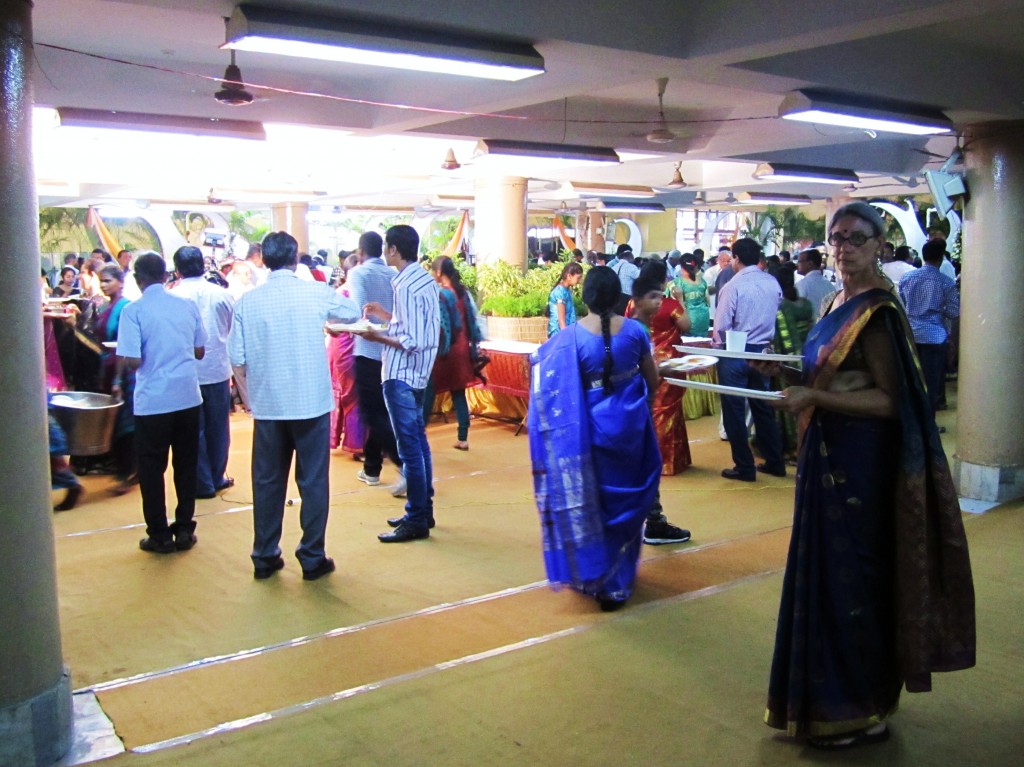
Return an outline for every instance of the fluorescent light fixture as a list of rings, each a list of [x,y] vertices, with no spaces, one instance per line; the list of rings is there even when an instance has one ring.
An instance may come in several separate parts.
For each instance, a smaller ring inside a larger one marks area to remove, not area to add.
[[[364,18],[291,13],[243,4],[236,7],[227,23],[227,41],[223,48],[277,54],[312,59],[508,81],[516,81],[545,72],[543,59],[531,45],[508,42],[402,25],[392,20],[374,22]]]
[[[812,200],[808,195],[778,194],[763,192],[743,192],[737,195],[733,204],[740,205],[780,205],[784,206],[805,205],[811,204]]]
[[[262,124],[258,122],[216,118],[199,118],[182,116],[61,107],[56,109],[61,127],[76,127],[138,131],[156,133],[262,140],[266,140],[266,133]]]
[[[577,182],[570,182],[569,186],[574,193],[581,197],[631,198],[650,198],[655,196],[654,190],[650,187],[630,185],[602,184],[592,184]]]
[[[780,106],[779,115],[785,119],[855,128],[864,130],[892,132],[914,135],[929,135],[949,133],[953,130],[953,123],[941,111],[889,100],[875,99],[808,89],[794,91],[787,95]]]
[[[615,212],[654,213],[665,212],[665,208],[663,204],[656,202],[641,202],[629,200],[601,200],[597,208],[598,211]]]
[[[758,165],[753,174],[753,178],[762,180],[815,183],[827,183],[846,184],[859,182],[859,177],[851,170],[810,166],[784,163],[763,163]]]
[[[486,156],[505,156],[558,161],[563,163],[570,162],[580,165],[599,165],[616,164],[620,162],[618,154],[612,149],[600,147],[507,140],[493,139],[483,139],[477,143],[474,158]]]

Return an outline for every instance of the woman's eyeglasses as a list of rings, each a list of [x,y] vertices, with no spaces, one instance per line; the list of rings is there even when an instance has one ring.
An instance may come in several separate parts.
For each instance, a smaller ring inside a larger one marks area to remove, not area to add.
[[[845,237],[838,233],[833,232],[829,235],[828,240],[829,244],[838,248],[848,241],[853,247],[861,247],[870,239],[875,235],[867,235],[861,232],[853,232],[849,237]]]

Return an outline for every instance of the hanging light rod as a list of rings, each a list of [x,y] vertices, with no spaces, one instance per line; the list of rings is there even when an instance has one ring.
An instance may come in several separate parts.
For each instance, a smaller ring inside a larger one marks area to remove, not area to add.
[[[939,110],[891,100],[869,98],[814,89],[792,91],[784,99],[779,109],[779,116],[785,119],[855,128],[865,130],[901,133],[913,135],[931,135],[949,133],[954,129],[952,121]]]
[[[227,23],[227,41],[223,48],[276,54],[321,60],[508,81],[515,81],[544,73],[544,60],[531,45],[464,35],[419,27],[405,26],[392,20],[373,21],[355,16],[327,16],[279,11],[247,4],[236,6]]]
[[[778,194],[763,192],[742,192],[736,196],[732,204],[741,205],[782,205],[786,206],[803,205],[811,204],[812,200],[809,196],[805,195],[785,194]]]
[[[260,122],[230,119],[193,117],[66,107],[60,107],[56,109],[60,126],[128,130],[150,132],[260,140],[266,140],[265,128]]]
[[[520,157],[565,162],[572,161],[578,164],[616,164],[620,162],[618,154],[612,149],[601,147],[492,139],[483,139],[477,143],[474,157],[493,156]]]
[[[647,186],[633,185],[603,184],[584,183],[573,181],[568,184],[572,191],[579,196],[584,197],[644,198],[650,198],[656,196],[653,188]]]
[[[835,183],[840,184],[859,183],[859,177],[851,170],[835,168],[818,167],[803,165],[771,162],[759,164],[752,175],[754,179],[778,181],[817,183]]]

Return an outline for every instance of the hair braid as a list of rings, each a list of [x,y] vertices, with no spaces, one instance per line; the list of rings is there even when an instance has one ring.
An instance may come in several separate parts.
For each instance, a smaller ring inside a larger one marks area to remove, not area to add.
[[[613,359],[612,355],[610,325],[612,314],[612,310],[606,310],[600,314],[602,336],[604,341],[605,351],[604,366],[602,380],[603,392],[609,395],[612,391],[612,377]]]

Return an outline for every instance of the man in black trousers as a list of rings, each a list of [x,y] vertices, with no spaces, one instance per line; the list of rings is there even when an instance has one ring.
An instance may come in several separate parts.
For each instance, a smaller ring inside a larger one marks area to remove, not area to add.
[[[143,551],[161,554],[190,549],[196,543],[194,515],[201,396],[196,361],[204,357],[206,336],[197,304],[165,291],[166,264],[160,255],[150,252],[137,256],[134,274],[143,296],[123,309],[119,327],[117,353],[128,367],[137,371],[134,399],[135,435],[139,478],[147,536],[138,544]],[[172,456],[177,503],[173,525],[168,526],[164,482],[169,450]]]

